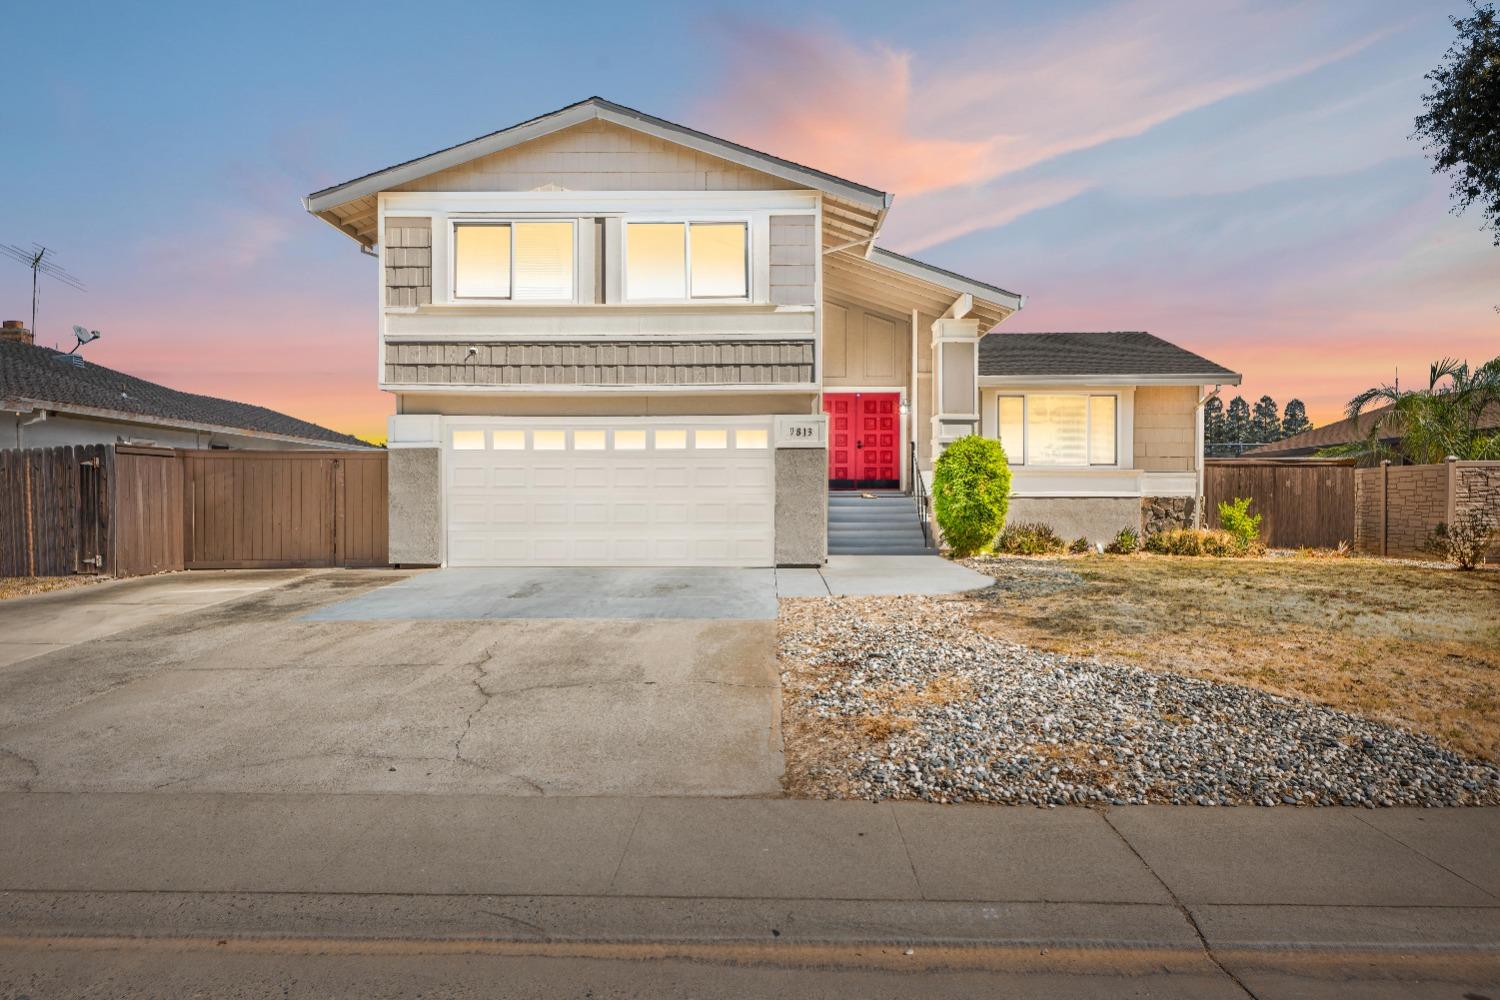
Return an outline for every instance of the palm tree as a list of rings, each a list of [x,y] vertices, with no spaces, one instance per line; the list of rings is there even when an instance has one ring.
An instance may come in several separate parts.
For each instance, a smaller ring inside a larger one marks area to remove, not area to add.
[[[1354,457],[1371,466],[1385,459],[1403,458],[1413,464],[1438,464],[1451,455],[1464,460],[1500,459],[1500,430],[1484,430],[1483,421],[1487,407],[1500,407],[1500,356],[1471,371],[1467,363],[1448,358],[1432,364],[1427,389],[1403,391],[1388,384],[1367,389],[1350,400],[1346,413],[1353,422],[1373,403],[1387,404],[1373,413],[1365,439],[1320,450],[1319,456]],[[1382,439],[1396,439],[1395,448]]]

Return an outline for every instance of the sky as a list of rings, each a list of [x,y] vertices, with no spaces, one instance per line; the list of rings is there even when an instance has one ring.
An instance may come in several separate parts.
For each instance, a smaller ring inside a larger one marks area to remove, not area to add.
[[[394,401],[376,388],[376,262],[301,208],[301,195],[596,95],[895,193],[881,245],[1025,294],[1028,304],[996,331],[1147,329],[1244,374],[1245,397],[1302,398],[1316,423],[1336,419],[1348,397],[1399,372],[1403,386],[1424,382],[1427,365],[1445,355],[1480,361],[1500,353],[1500,254],[1476,214],[1452,215],[1446,178],[1434,175],[1411,130],[1430,71],[1453,39],[1448,17],[1467,8],[1462,1],[1107,0],[1078,2],[619,4],[577,0],[560,19],[551,4],[29,4],[8,12],[6,94],[0,106],[0,243],[50,246],[87,292],[43,280],[37,342],[71,347],[74,322],[103,332],[84,352],[95,361],[182,389],[259,403],[375,440]],[[0,318],[30,319],[30,272],[0,257]]]

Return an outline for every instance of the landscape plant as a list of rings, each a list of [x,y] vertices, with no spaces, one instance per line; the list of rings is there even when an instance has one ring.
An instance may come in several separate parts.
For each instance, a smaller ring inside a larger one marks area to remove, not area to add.
[[[1073,541],[1069,546],[1069,552],[1073,554],[1085,554],[1091,552],[1093,548],[1092,544],[1086,536],[1080,536]]]
[[[1048,524],[1038,523],[1021,523],[1005,526],[994,542],[994,552],[1010,555],[1039,555],[1061,553],[1069,546]]]
[[[1249,513],[1251,498],[1238,497],[1231,501],[1220,501],[1217,510],[1221,527],[1235,537],[1247,552],[1260,544],[1260,528],[1262,515]]]
[[[1233,534],[1223,530],[1182,528],[1157,532],[1147,536],[1144,545],[1146,551],[1160,555],[1230,558],[1245,556],[1250,552]]]
[[[957,556],[971,555],[990,545],[1003,527],[1010,493],[1011,475],[1003,448],[997,441],[970,434],[951,442],[935,462],[932,492],[934,516],[947,544]]]
[[[1126,526],[1120,529],[1113,538],[1105,547],[1104,551],[1111,554],[1121,554],[1125,555],[1132,554],[1140,549],[1140,536],[1138,531],[1134,528]]]
[[[1439,523],[1427,541],[1428,550],[1457,564],[1460,570],[1471,570],[1485,562],[1489,550],[1500,536],[1500,523],[1491,512],[1483,508],[1471,508],[1458,515],[1452,523]]]

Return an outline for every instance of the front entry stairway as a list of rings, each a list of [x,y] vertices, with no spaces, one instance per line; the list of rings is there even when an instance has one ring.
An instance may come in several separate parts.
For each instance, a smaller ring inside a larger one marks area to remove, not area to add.
[[[873,491],[837,491],[829,493],[828,512],[828,551],[830,555],[935,555],[937,550],[927,544],[914,496],[905,493]]]

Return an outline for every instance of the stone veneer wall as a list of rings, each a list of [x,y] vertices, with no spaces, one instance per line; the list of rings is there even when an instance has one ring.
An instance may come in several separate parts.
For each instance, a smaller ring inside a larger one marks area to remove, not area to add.
[[[1362,553],[1410,558],[1427,556],[1426,542],[1438,526],[1475,507],[1486,508],[1500,519],[1500,462],[1457,462],[1431,465],[1401,466],[1394,465],[1356,470],[1355,548]],[[1500,545],[1491,554],[1500,556]]]
[[[1192,497],[1144,497],[1141,502],[1141,525],[1143,536],[1168,530],[1193,527],[1195,503]]]

